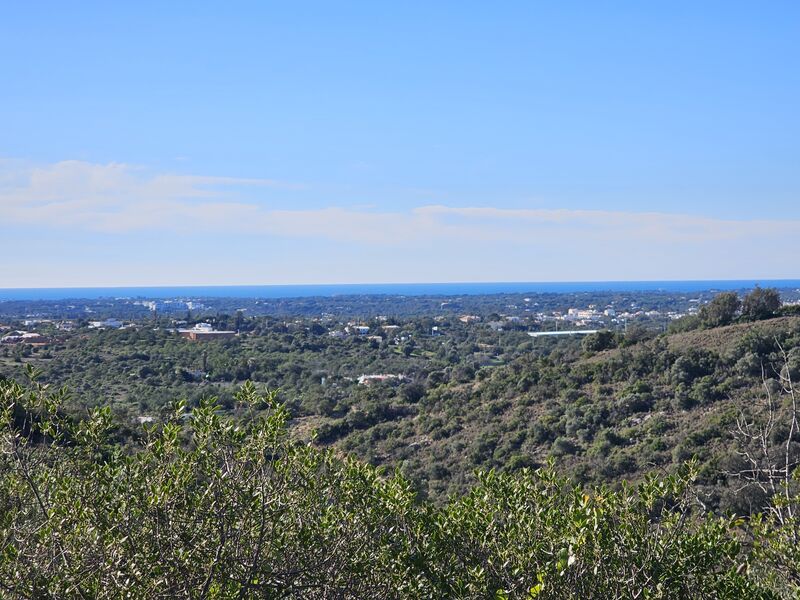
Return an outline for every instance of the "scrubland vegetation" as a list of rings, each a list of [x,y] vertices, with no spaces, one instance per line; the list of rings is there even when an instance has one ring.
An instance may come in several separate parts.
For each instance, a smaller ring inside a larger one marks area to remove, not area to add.
[[[502,332],[485,324],[434,317],[366,321],[374,336],[331,336],[337,325],[313,319],[237,318],[246,334],[231,340],[196,343],[154,327],[73,333],[44,348],[13,346],[0,351],[3,449],[0,477],[0,594],[12,598],[173,598],[421,598],[793,598],[800,593],[797,467],[800,439],[795,383],[800,379],[800,317],[762,289],[744,299],[725,293],[663,332],[639,325],[568,340],[532,340],[521,323],[505,322]],[[363,385],[358,376],[386,372],[400,377]]]
[[[558,475],[554,465],[508,474],[485,472],[466,494],[437,507],[418,498],[407,480],[334,453],[292,441],[286,430],[287,410],[248,383],[236,394],[237,417],[222,416],[217,405],[207,400],[189,412],[180,402],[167,422],[147,428],[137,446],[122,447],[111,439],[115,426],[108,409],[96,408],[83,420],[73,421],[60,413],[64,395],[34,383],[25,387],[6,381],[0,384],[2,442],[0,500],[0,591],[8,598],[251,598],[434,598],[790,598],[798,591],[796,498],[793,494],[774,511],[748,520],[705,513],[695,501],[693,463],[672,475],[648,478],[635,488],[578,487]]]

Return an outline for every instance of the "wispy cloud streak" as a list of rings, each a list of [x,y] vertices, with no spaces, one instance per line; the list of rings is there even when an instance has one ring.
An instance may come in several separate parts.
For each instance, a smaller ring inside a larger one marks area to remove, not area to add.
[[[235,234],[314,238],[367,245],[400,246],[434,240],[533,245],[560,243],[574,237],[599,243],[642,242],[653,244],[688,244],[744,241],[766,236],[795,236],[800,233],[800,221],[770,219],[742,221],[674,213],[530,208],[520,209],[426,205],[403,211],[389,211],[372,208],[332,206],[310,209],[281,209],[270,207],[267,190],[299,190],[305,186],[268,179],[222,177],[153,173],[146,169],[118,163],[96,164],[79,161],[65,161],[46,166],[24,167],[14,163],[0,163],[0,207],[6,222],[60,229],[66,228],[107,233],[128,234],[144,231],[180,232],[226,230]]]

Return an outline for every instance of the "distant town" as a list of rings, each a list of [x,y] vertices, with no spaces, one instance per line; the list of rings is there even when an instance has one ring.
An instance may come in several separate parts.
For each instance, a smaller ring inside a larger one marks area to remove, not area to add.
[[[296,317],[286,323],[291,327],[310,327],[333,338],[362,337],[369,341],[402,344],[412,336],[397,321],[408,314],[429,316],[432,324],[426,334],[432,337],[442,336],[449,323],[456,322],[466,326],[483,328],[499,333],[505,331],[527,332],[531,337],[590,334],[601,330],[624,331],[633,326],[664,332],[671,322],[696,313],[713,298],[715,290],[695,295],[654,293],[602,294],[481,295],[443,298],[395,296],[282,299],[278,300],[201,298],[197,299],[137,299],[121,298],[79,301],[0,301],[0,344],[40,346],[61,342],[68,333],[145,328],[161,329],[192,341],[224,340],[248,334],[247,320],[261,316],[277,318],[291,316]],[[784,306],[800,305],[800,289],[781,290]],[[392,310],[395,314],[370,314],[380,307]],[[575,302],[583,296],[589,296],[594,301],[583,303]]]

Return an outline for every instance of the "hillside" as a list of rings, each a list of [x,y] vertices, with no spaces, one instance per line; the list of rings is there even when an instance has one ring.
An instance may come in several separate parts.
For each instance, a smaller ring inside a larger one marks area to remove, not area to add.
[[[756,411],[764,394],[761,376],[762,362],[774,387],[775,373],[772,367],[781,363],[777,339],[794,360],[800,341],[800,317],[784,317],[763,322],[738,324],[720,328],[661,336],[638,344],[587,356],[574,345],[556,349],[547,356],[523,355],[505,365],[480,369],[473,381],[443,383],[429,388],[419,403],[405,407],[407,412],[361,428],[357,417],[377,408],[366,403],[340,419],[326,420],[319,426],[320,438],[377,464],[397,467],[419,484],[419,489],[437,498],[462,491],[471,481],[473,468],[495,468],[508,471],[543,463],[549,456],[581,482],[610,482],[641,479],[645,472],[667,469],[695,455],[700,460],[709,505],[745,513],[758,498],[732,493],[719,471],[738,469],[738,459],[731,433],[740,410]]]
[[[743,337],[756,335],[765,338],[778,336],[779,337],[791,332],[796,332],[800,326],[800,316],[785,316],[752,323],[740,323],[704,330],[697,330],[666,336],[669,349],[675,351],[681,351],[693,348],[702,348],[722,353],[734,350]]]
[[[800,344],[800,317],[785,317],[641,339],[640,333],[615,337],[618,348],[588,353],[577,338],[532,342],[522,327],[496,331],[484,324],[421,317],[385,323],[368,322],[381,336],[330,336],[341,326],[300,319],[289,322],[264,317],[245,321],[246,334],[233,340],[196,344],[167,331],[146,326],[118,331],[78,330],[43,348],[16,346],[0,347],[0,374],[20,381],[26,364],[41,370],[41,380],[53,386],[67,385],[74,393],[65,405],[77,416],[94,406],[108,406],[123,423],[116,435],[126,444],[142,437],[142,423],[166,419],[172,399],[183,398],[196,407],[203,397],[217,397],[223,410],[235,413],[234,391],[247,379],[263,388],[276,389],[289,410],[293,435],[359,458],[377,466],[400,470],[421,493],[439,502],[473,484],[476,467],[513,472],[555,458],[560,469],[582,483],[618,484],[624,480],[640,480],[648,471],[668,469],[695,455],[701,461],[705,500],[710,507],[746,512],[763,503],[763,497],[732,493],[720,472],[742,468],[730,433],[742,408],[757,414],[763,394],[762,364],[775,387],[775,367],[782,363],[776,337],[795,362]],[[360,383],[361,375],[397,375]]]

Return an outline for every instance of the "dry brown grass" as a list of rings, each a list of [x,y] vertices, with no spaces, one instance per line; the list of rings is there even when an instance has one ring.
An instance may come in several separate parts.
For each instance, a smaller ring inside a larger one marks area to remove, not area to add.
[[[667,338],[669,349],[673,351],[681,351],[693,348],[699,348],[721,352],[731,349],[746,333],[751,331],[769,335],[774,335],[785,332],[800,330],[800,317],[794,316],[788,316],[751,323],[742,323],[705,330],[699,330],[670,335]]]

